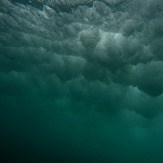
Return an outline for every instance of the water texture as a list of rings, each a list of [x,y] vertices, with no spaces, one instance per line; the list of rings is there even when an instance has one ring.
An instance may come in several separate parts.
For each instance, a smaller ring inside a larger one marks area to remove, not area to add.
[[[162,154],[163,148],[163,45],[163,0],[157,0],[100,1],[76,0],[58,0],[36,1],[1,0],[0,3],[0,162],[8,163],[107,163],[163,163],[163,158]]]

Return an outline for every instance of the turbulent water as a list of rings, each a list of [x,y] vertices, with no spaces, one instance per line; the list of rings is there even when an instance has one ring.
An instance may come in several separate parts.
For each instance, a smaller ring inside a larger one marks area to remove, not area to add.
[[[28,0],[1,0],[0,3],[0,150],[1,162],[30,163],[123,163],[163,163],[163,158],[162,154],[163,148],[163,64],[163,0],[101,0],[97,1],[89,0]]]
[[[95,0],[10,0],[11,2],[16,3],[31,4],[29,5],[40,7],[44,5],[48,5],[49,7],[57,9],[56,8],[56,7],[67,8],[71,8],[76,6],[85,5],[89,5],[87,4],[95,2]],[[132,1],[130,0],[97,0],[97,1],[102,2],[108,5],[112,6],[116,6],[121,5],[127,2]]]

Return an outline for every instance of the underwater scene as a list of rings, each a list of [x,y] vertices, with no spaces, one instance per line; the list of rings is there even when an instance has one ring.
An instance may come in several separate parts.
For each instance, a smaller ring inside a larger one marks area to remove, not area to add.
[[[163,0],[0,0],[0,162],[3,163],[163,163]]]

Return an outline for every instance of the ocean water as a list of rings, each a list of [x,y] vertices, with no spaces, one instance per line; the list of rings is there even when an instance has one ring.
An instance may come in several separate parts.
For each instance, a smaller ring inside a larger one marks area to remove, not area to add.
[[[48,0],[44,1],[40,0],[0,0],[0,162],[5,163],[122,163],[163,163],[163,56],[163,0],[105,0],[101,1],[73,0]]]

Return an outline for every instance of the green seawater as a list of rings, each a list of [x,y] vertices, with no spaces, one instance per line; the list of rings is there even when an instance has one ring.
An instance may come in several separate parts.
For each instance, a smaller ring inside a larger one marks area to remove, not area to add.
[[[127,1],[123,4],[112,6],[101,1],[97,1],[89,4],[57,8],[49,6],[42,6],[42,3],[37,1],[17,1],[1,0],[0,3],[0,162],[3,163],[163,163],[163,84],[163,30],[162,26],[163,22],[163,0],[137,0]]]

